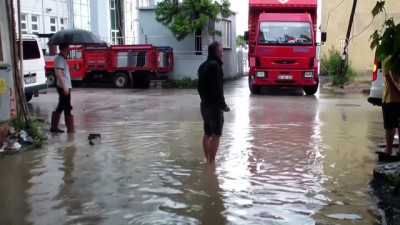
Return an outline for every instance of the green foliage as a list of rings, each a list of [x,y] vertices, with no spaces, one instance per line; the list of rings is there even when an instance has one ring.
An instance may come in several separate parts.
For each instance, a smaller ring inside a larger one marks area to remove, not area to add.
[[[32,146],[36,148],[40,148],[44,146],[45,139],[44,135],[38,123],[36,122],[25,122],[23,121],[17,116],[10,121],[10,125],[14,128],[16,133],[18,133],[23,130],[31,137],[33,138]]]
[[[237,35],[236,40],[236,44],[238,47],[243,46],[241,47],[246,47],[246,43],[244,39],[244,36],[242,35]]]
[[[400,174],[394,175],[396,174],[389,173],[387,176],[387,178],[390,183],[393,187],[393,192],[395,193],[393,193],[396,197],[399,194],[400,190]]]
[[[185,77],[181,80],[175,80],[174,83],[173,87],[183,89],[189,89],[196,88],[197,86],[197,79],[193,79],[190,77]]]
[[[321,75],[328,75],[331,77],[332,85],[337,86],[342,86],[344,85],[353,79],[356,75],[355,71],[351,68],[348,62],[346,64],[348,65],[347,68],[345,76],[340,76],[339,71],[342,55],[339,51],[332,46],[328,53],[328,55],[324,54],[321,60]]]
[[[174,36],[178,41],[182,40],[187,36],[194,33],[198,29],[202,29],[206,25],[209,20],[219,21],[218,15],[221,15],[225,18],[230,16],[232,13],[230,9],[230,3],[228,0],[224,0],[220,3],[216,1],[208,0],[185,0],[181,3],[177,0],[163,0],[157,4],[155,11],[157,21],[171,30]]]
[[[372,50],[376,48],[375,57],[380,61],[384,60],[389,56],[393,56],[388,60],[387,65],[388,69],[392,71],[395,74],[400,76],[400,63],[398,63],[400,59],[400,24],[396,24],[393,18],[385,18],[382,28],[381,30],[375,30],[373,34],[371,35],[370,40],[372,39],[370,47]],[[385,5],[385,1],[378,1],[375,6],[371,12],[374,18],[380,13],[385,12],[385,16],[386,16]]]

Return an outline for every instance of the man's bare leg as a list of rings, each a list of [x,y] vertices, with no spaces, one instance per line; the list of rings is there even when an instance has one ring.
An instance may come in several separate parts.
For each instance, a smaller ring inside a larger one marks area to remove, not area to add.
[[[211,136],[209,136],[205,134],[203,137],[203,149],[205,157],[207,163],[209,163],[210,152],[210,148]]]
[[[212,135],[210,143],[209,147],[210,146],[209,150],[210,150],[209,160],[208,160],[210,164],[216,163],[215,162],[216,155],[219,147],[220,140],[220,136],[214,135]]]
[[[385,153],[390,154],[392,154],[393,142],[396,131],[396,129],[387,129],[385,132],[386,144]]]

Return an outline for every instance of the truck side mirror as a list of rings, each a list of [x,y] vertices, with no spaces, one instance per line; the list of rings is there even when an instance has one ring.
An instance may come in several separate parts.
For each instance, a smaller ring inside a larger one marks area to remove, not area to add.
[[[321,42],[323,43],[327,41],[327,33],[325,32],[321,32]]]
[[[249,40],[249,38],[248,31],[245,31],[244,34],[244,41],[248,42]]]

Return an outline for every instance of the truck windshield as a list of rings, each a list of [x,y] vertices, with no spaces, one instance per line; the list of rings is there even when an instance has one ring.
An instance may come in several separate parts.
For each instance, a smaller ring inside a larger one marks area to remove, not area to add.
[[[310,23],[306,22],[261,22],[260,27],[258,41],[258,45],[312,45],[313,43]]]

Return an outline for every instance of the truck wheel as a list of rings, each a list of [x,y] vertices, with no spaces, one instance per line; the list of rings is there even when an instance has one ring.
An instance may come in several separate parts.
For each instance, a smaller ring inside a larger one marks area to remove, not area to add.
[[[148,74],[145,74],[143,77],[142,84],[144,89],[149,89],[150,87],[150,78]]]
[[[27,103],[28,102],[33,98],[33,93],[25,93],[25,97]]]
[[[120,88],[125,88],[128,84],[128,76],[126,74],[122,73],[117,73],[114,75],[113,82],[115,87]]]
[[[252,78],[253,77],[249,76],[248,81],[249,87],[251,94],[259,94],[260,92],[260,87],[258,86],[253,85],[252,82]]]
[[[313,95],[317,92],[319,85],[319,79],[316,80],[317,84],[313,86],[307,86],[303,87],[303,89],[307,96],[308,95]]]
[[[55,73],[51,71],[47,71],[49,72],[46,72],[47,82],[48,86],[51,87],[55,87],[57,82],[57,79]]]

